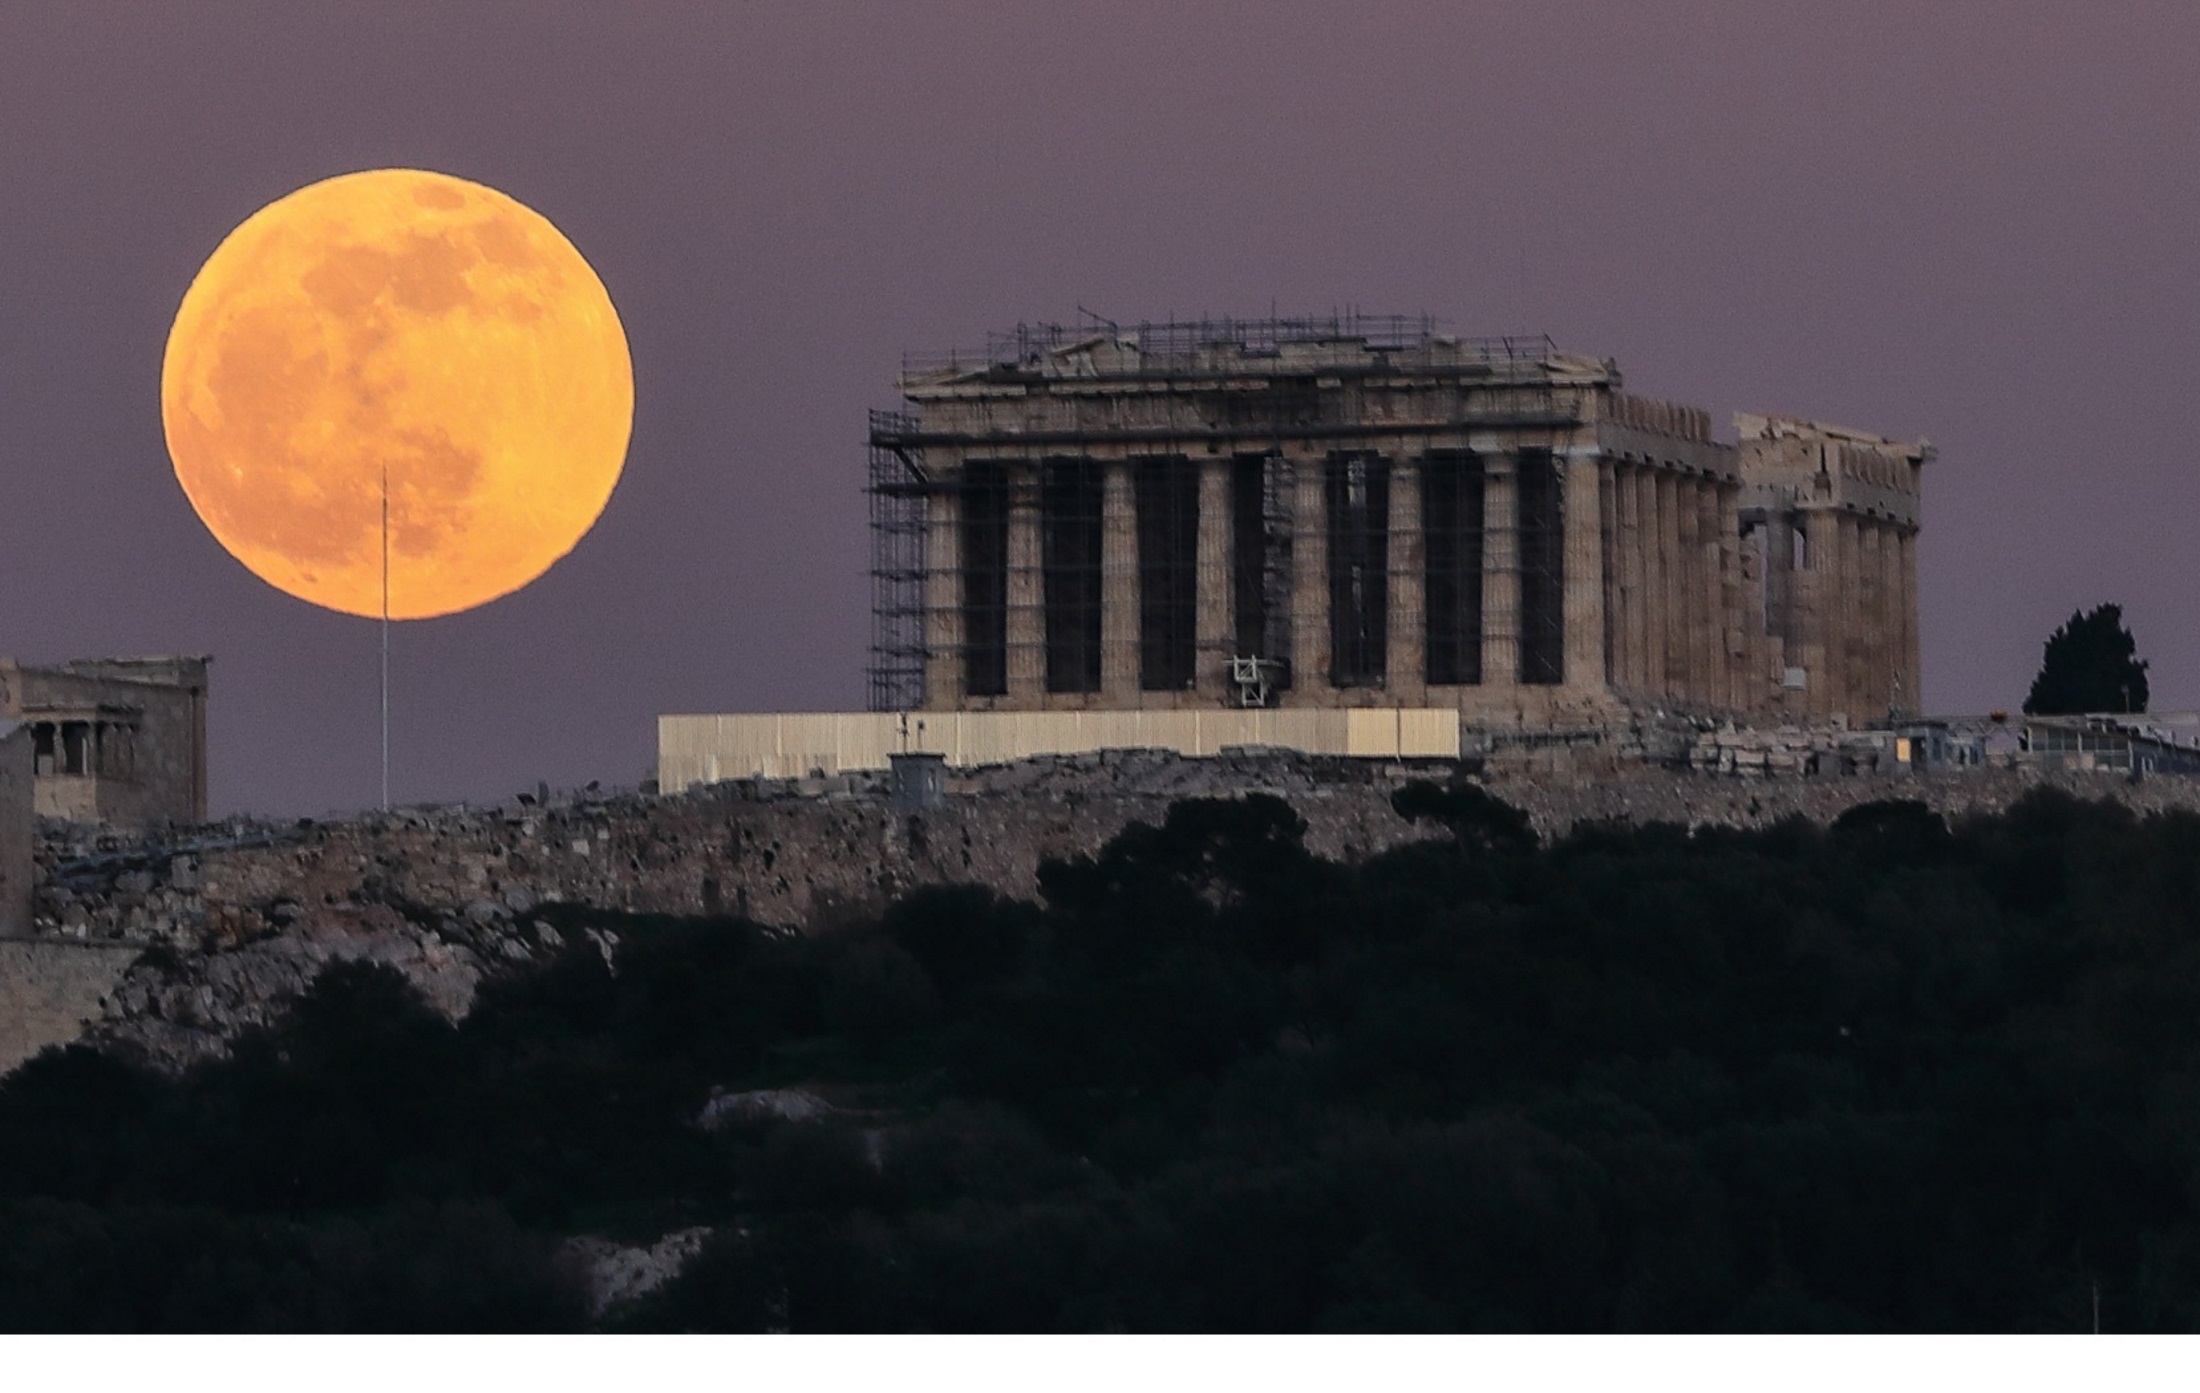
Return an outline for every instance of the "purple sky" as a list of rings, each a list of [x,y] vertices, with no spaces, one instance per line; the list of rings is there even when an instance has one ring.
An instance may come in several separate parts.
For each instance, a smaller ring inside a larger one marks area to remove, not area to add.
[[[622,313],[634,353],[638,412],[625,477],[597,529],[539,583],[478,612],[395,631],[393,790],[401,800],[496,797],[544,780],[632,784],[650,761],[658,712],[860,707],[868,619],[861,475],[864,407],[891,404],[899,355],[1090,306],[1112,316],[1427,309],[1459,333],[1548,332],[1567,348],[1617,357],[1634,389],[1712,408],[1780,410],[1937,443],[1920,550],[1927,706],[1947,713],[2020,703],[2047,632],[2076,606],[2119,600],[2152,668],[2156,708],[2200,706],[2191,538],[2200,522],[2200,478],[2185,442],[2199,352],[2200,10],[2188,4],[1904,3],[1303,4],[652,3],[95,4],[0,8],[0,651],[26,658],[211,651],[215,810],[314,813],[375,798],[375,626],[310,608],[253,579],[203,532],[170,473],[156,386],[164,335],[191,274],[237,221],[303,183],[368,166],[426,166],[500,187],[554,220],[596,266]]]

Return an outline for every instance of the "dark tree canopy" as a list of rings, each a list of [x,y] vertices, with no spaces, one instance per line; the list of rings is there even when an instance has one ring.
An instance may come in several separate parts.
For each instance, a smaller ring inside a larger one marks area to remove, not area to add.
[[[1188,801],[1041,875],[1039,901],[938,885],[820,933],[552,904],[530,914],[566,944],[556,960],[487,981],[466,1018],[448,1022],[387,966],[333,965],[287,1013],[189,1074],[169,1078],[81,1046],[47,1052],[0,1080],[0,1333],[19,1331],[1639,1331],[2200,1331],[2200,813],[2148,813],[2038,788],[2002,812],[1947,818],[1914,799],[1853,807],[1825,829],[1799,818],[1761,829],[1595,823],[1540,842],[1520,811],[1465,783],[1409,786],[1397,802],[1433,835],[1354,863],[1317,856],[1294,809],[1273,797]],[[695,1258],[660,1288],[594,1314],[584,1254],[707,1229]]]
[[[2085,614],[2076,612],[2046,640],[2042,665],[2023,707],[2024,713],[2041,715],[2145,711],[2148,699],[2147,662],[2135,658],[2135,640],[2122,624],[2120,605],[2104,604]]]

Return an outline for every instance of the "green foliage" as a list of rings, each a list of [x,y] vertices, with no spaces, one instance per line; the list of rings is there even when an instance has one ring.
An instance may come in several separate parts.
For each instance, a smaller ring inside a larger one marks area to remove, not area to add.
[[[1348,868],[1309,854],[1301,820],[1275,799],[1193,802],[1041,875],[1042,905],[959,886],[913,893],[873,923],[805,939],[730,920],[677,920],[559,907],[551,921],[570,946],[549,966],[492,984],[454,1027],[381,968],[331,968],[281,1024],[240,1041],[232,1058],[171,1081],[81,1049],[45,1054],[0,1084],[0,1327],[12,1329],[562,1329],[584,1322],[573,1278],[553,1257],[559,1234],[609,1229],[639,1239],[698,1223],[716,1234],[681,1277],[611,1319],[629,1330],[2042,1330],[2087,1328],[2096,1284],[2110,1330],[2193,1330],[2200,1308],[2200,821],[2035,792],[2002,816],[1946,821],[1914,801],[1860,806],[1824,830],[1799,821],[1759,832],[1595,825],[1542,847],[1520,816],[1476,789],[1420,786],[1399,807],[1452,832]],[[826,1116],[696,1125],[712,1093],[797,1086],[830,1099]]]
[[[2148,703],[2147,662],[2135,658],[2135,640],[2123,626],[2120,606],[2106,603],[2085,614],[2077,612],[2045,642],[2042,664],[2022,708],[2027,714],[2052,715],[2115,712],[2145,712]]]

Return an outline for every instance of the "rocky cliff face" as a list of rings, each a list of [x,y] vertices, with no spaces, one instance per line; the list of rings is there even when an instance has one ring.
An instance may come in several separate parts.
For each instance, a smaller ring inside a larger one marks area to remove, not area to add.
[[[1032,762],[959,779],[945,806],[917,812],[892,808],[881,782],[849,779],[730,785],[674,798],[621,797],[371,814],[343,822],[225,826],[216,835],[166,840],[52,840],[41,897],[42,933],[71,941],[142,944],[150,951],[112,992],[92,1039],[170,1068],[217,1054],[239,1031],[269,1020],[329,962],[363,959],[395,967],[455,1019],[487,977],[555,954],[564,938],[535,911],[552,903],[680,915],[736,915],[811,932],[872,916],[892,898],[924,883],[984,883],[1011,895],[1034,896],[1041,861],[1096,850],[1132,820],[1159,820],[1180,797],[1264,791],[1288,798],[1309,822],[1308,843],[1324,855],[1354,859],[1424,834],[1390,810],[1389,793],[1413,770],[1264,756],[1205,762],[1130,753]]]
[[[345,821],[278,825],[234,823],[180,837],[78,840],[49,827],[42,868],[40,938],[142,947],[144,955],[107,994],[92,1039],[172,1069],[221,1052],[238,1032],[269,1020],[329,962],[363,960],[390,964],[454,1019],[466,1012],[483,980],[558,952],[566,939],[536,911],[553,903],[676,915],[735,915],[812,932],[863,919],[914,886],[980,882],[1012,896],[1034,896],[1041,861],[1094,851],[1132,821],[1157,822],[1178,798],[1267,792],[1287,799],[1307,822],[1311,850],[1351,861],[1433,833],[1395,814],[1390,795],[1409,778],[1451,778],[1457,770],[1250,752],[1204,761],[1137,752],[1032,761],[955,778],[944,806],[918,811],[893,808],[881,782],[854,778],[726,785],[677,797],[574,798],[366,815]],[[1822,822],[1873,798],[1916,797],[1947,813],[2001,808],[2041,781],[2147,808],[2200,808],[2200,782],[1982,769],[1931,777],[1751,779],[1653,771],[1622,779],[1554,786],[1493,777],[1491,788],[1524,809],[1546,836],[1598,819],[1760,826],[1797,814]],[[583,929],[613,955],[613,936]]]

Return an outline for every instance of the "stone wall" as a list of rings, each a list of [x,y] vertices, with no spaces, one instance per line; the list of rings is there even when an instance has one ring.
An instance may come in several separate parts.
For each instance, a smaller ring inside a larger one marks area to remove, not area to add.
[[[0,717],[0,938],[29,932],[32,920],[34,874],[32,742],[30,730]]]
[[[132,946],[82,944],[45,940],[0,940],[0,1075],[11,1070],[49,1045],[65,1044],[80,1038],[89,1024],[104,1017],[110,994],[142,951]]]

